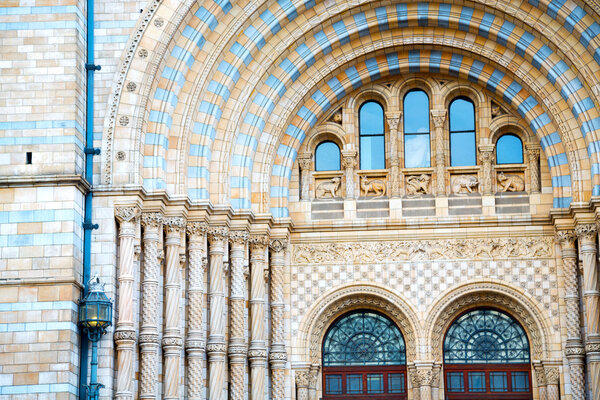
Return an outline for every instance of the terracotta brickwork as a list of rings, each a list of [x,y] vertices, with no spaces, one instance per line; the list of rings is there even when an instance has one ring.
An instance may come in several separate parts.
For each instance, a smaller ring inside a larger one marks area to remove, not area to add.
[[[445,398],[443,343],[446,330],[460,314],[479,307],[495,308],[512,316],[525,330],[530,346],[532,399],[600,399],[600,336],[597,220],[600,211],[600,5],[595,1],[512,1],[365,2],[296,0],[267,2],[195,0],[95,0],[95,49],[94,98],[86,99],[87,0],[8,0],[0,2],[0,399],[73,399],[78,398],[81,354],[77,304],[82,295],[84,250],[89,243],[91,275],[98,274],[114,304],[114,321],[99,343],[98,377],[101,399],[318,399],[323,397],[322,339],[333,322],[346,312],[365,308],[384,314],[397,324],[406,342],[407,399],[440,400]],[[407,168],[404,95],[417,88],[428,94],[429,164],[418,168]],[[474,165],[453,166],[450,138],[451,101],[466,98],[475,106]],[[382,105],[385,169],[361,169],[360,107],[371,99]],[[315,170],[316,147],[327,140],[339,146],[340,167],[332,171]],[[497,163],[498,139],[508,133],[520,138],[523,162]],[[84,245],[85,195],[92,194],[92,240]],[[93,158],[93,180],[85,180],[85,147],[101,149]],[[88,120],[93,122],[93,143],[85,141]],[[87,103],[93,100],[93,115],[87,115]]]

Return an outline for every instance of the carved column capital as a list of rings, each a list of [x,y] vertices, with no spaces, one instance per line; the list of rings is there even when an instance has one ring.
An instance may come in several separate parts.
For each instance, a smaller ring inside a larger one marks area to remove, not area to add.
[[[269,237],[266,235],[251,235],[249,238],[251,253],[258,253],[261,255],[263,254],[266,248],[269,244]]]
[[[208,231],[208,237],[211,242],[220,242],[225,241],[228,237],[229,233],[229,229],[228,227],[223,225],[224,226],[209,226]]]
[[[595,242],[596,237],[597,233],[597,228],[596,224],[578,224],[575,229],[577,236],[581,241],[590,242]]]
[[[201,237],[206,235],[208,231],[208,225],[206,222],[200,221],[190,221],[192,222],[188,222],[186,228],[188,236],[192,238],[192,237],[196,236],[197,237]]]
[[[575,241],[577,237],[574,230],[557,230],[555,236],[557,241],[560,245],[562,249],[574,249],[575,245]]]
[[[286,250],[288,243],[287,238],[285,239],[272,239],[269,246],[275,253],[279,253]]]
[[[300,371],[296,370],[298,371],[295,371],[296,385],[299,388],[307,388],[309,385],[310,377],[310,373],[311,372],[302,370]]]
[[[399,124],[402,120],[403,114],[401,111],[392,111],[390,112],[386,112],[386,117],[388,125],[392,131],[397,131]]]
[[[540,156],[540,148],[531,148],[529,147],[526,149],[530,162],[533,162],[538,160]]]
[[[493,161],[494,157],[493,150],[494,152],[494,146],[489,146],[485,145],[487,146],[479,146],[479,152],[478,156],[481,163],[490,163]]]
[[[558,367],[545,367],[545,371],[546,379],[548,385],[558,385],[560,378],[560,372]]]
[[[119,206],[115,208],[115,216],[119,223],[123,224],[124,223],[135,223],[135,220],[139,217],[141,209],[137,206]]]
[[[343,158],[342,159],[342,164],[345,170],[346,169],[352,169],[356,167],[357,163],[356,154],[357,156],[356,151],[352,150],[348,151],[343,151],[342,154]]]
[[[158,229],[162,226],[164,217],[162,213],[154,212],[145,212],[141,214],[141,223],[144,228],[149,229]]]
[[[240,246],[244,246],[248,241],[249,239],[249,235],[248,231],[244,230],[235,230],[229,232],[229,239],[232,244]]]
[[[448,112],[444,109],[440,110],[438,109],[434,109],[430,111],[433,122],[435,128],[443,128],[447,113]]]
[[[181,232],[185,229],[186,225],[185,219],[182,217],[165,217],[163,222],[167,236],[176,235],[181,235]]]
[[[307,171],[311,169],[312,163],[312,153],[308,152],[304,152],[298,154],[297,158],[299,166],[302,171]]]

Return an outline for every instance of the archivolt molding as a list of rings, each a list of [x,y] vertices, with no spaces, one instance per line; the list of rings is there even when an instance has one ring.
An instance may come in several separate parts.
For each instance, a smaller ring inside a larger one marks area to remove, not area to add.
[[[305,315],[300,325],[297,349],[304,349],[304,354],[300,355],[305,362],[309,362],[313,365],[321,365],[322,341],[327,330],[331,323],[342,314],[352,310],[362,308],[371,309],[381,312],[389,317],[397,324],[405,339],[407,359],[408,363],[416,359],[419,338],[422,337],[419,321],[413,309],[406,301],[390,290],[370,283],[352,284],[331,290],[315,302]]]
[[[550,329],[546,323],[547,319],[537,306],[535,300],[514,288],[501,284],[481,281],[462,285],[440,296],[440,299],[428,310],[425,331],[432,354],[432,359],[436,362],[442,362],[443,356],[443,344],[444,336],[451,322],[463,312],[481,306],[488,306],[502,309],[518,320],[527,332],[530,342],[531,353],[532,359],[542,360],[547,358],[548,354],[550,335]]]

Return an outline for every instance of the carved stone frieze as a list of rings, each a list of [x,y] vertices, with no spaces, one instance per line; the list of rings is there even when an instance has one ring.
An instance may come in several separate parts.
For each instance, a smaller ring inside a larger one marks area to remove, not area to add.
[[[248,352],[248,357],[251,359],[261,359],[266,360],[267,358],[267,353],[266,349],[250,349]]]
[[[341,177],[334,177],[318,184],[316,190],[315,195],[317,199],[332,198],[338,197],[337,191],[338,191],[341,184]]]
[[[600,343],[588,343],[587,345],[586,343],[585,349],[586,353],[591,353],[600,352]]]
[[[182,338],[178,337],[163,337],[162,341],[162,345],[163,347],[170,346],[175,346],[180,347],[184,344]]]
[[[227,345],[224,343],[209,343],[206,348],[208,353],[225,353],[227,350]]]
[[[272,351],[269,353],[269,357],[268,357],[270,361],[287,361],[287,353],[284,351]]]
[[[419,175],[406,176],[406,186],[405,184],[406,192],[406,196],[413,197],[430,194],[431,192],[430,185],[431,179],[431,175],[425,174]]]
[[[135,341],[136,339],[136,331],[132,330],[118,330],[114,332],[114,338],[115,342],[128,341]]]
[[[567,347],[565,350],[565,354],[567,357],[572,356],[579,356],[587,354],[583,346],[578,346],[576,347]]]
[[[460,175],[452,177],[452,182],[451,189],[453,194],[460,195],[465,195],[470,193],[474,193],[478,192],[479,181],[476,176],[472,175]]]
[[[159,338],[158,334],[140,334],[139,337],[139,343],[142,344],[158,344],[159,342]]]
[[[243,344],[230,344],[228,348],[228,353],[230,356],[233,355],[245,355],[247,352],[247,346]]]
[[[466,259],[548,258],[552,258],[554,247],[552,237],[520,238],[462,239],[455,239],[419,241],[329,243],[296,244],[292,245],[292,264],[354,263],[374,263],[417,260]]]
[[[525,190],[525,183],[523,178],[517,175],[505,175],[504,172],[499,172],[497,176],[497,180],[499,189],[499,191],[504,192],[521,192]]]
[[[204,340],[196,339],[187,339],[185,342],[186,350],[203,350],[206,348],[206,344]]]

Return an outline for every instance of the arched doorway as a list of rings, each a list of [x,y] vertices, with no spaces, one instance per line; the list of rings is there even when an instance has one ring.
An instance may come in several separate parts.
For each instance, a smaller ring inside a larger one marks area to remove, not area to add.
[[[444,386],[447,400],[469,399],[488,400],[510,399],[515,400],[532,400],[530,354],[529,341],[524,330],[516,320],[507,314],[491,308],[479,308],[462,314],[449,326],[444,339]]]
[[[374,399],[406,400],[406,358],[404,338],[398,327],[388,318],[372,310],[357,310],[341,316],[330,326],[323,340],[323,400]]]

